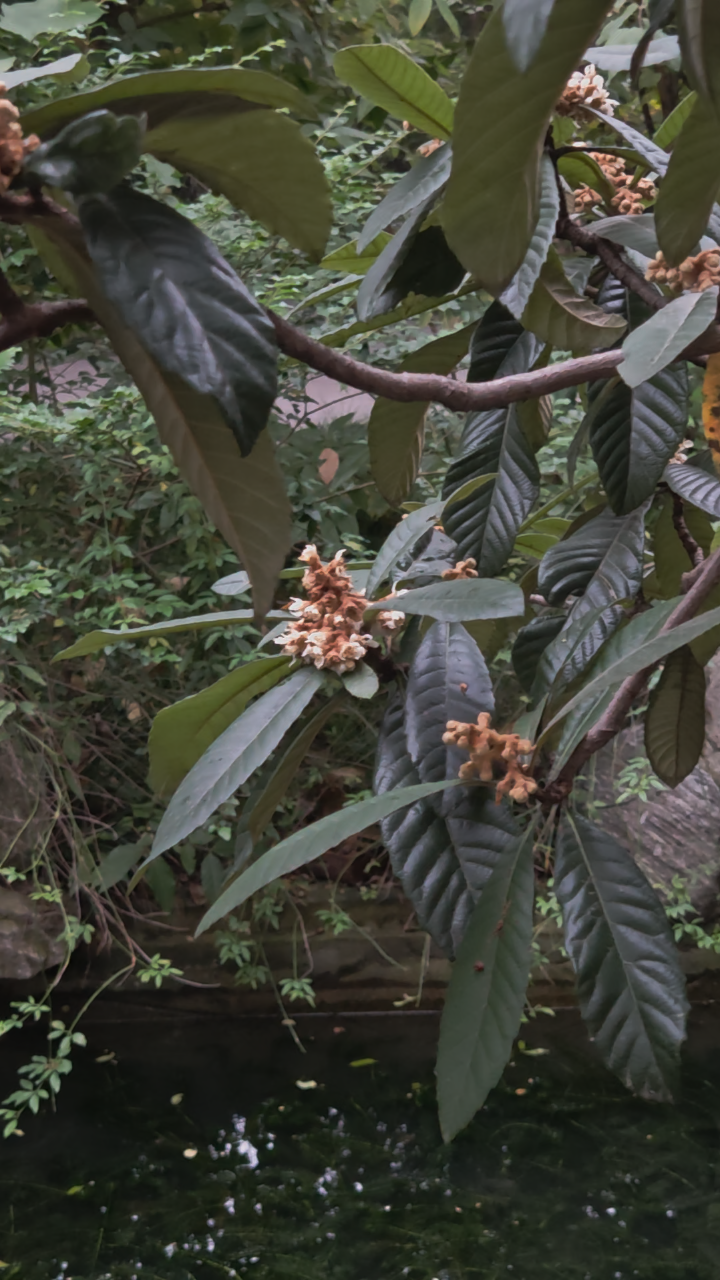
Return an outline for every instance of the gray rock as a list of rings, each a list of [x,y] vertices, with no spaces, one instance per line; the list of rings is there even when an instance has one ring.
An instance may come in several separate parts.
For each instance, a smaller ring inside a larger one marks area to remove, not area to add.
[[[25,894],[9,888],[0,888],[0,979],[27,980],[45,969],[61,963],[65,956],[66,950],[65,944],[58,939],[63,929],[63,915],[56,905],[35,902]]]
[[[6,721],[4,734],[0,739],[0,860],[4,866],[26,867],[38,849],[43,847],[52,823],[52,817],[48,794],[46,766],[41,755],[30,750],[19,736],[8,728],[12,721]]]

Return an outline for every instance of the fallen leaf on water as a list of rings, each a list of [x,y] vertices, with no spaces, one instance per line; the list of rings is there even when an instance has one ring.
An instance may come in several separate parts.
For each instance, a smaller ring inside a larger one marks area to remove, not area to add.
[[[304,1090],[314,1089],[318,1087],[316,1080],[296,1080],[296,1085],[299,1089]]]
[[[183,1156],[188,1159],[192,1159],[196,1157],[198,1153],[198,1149],[191,1147],[187,1147],[183,1152]]]
[[[170,1098],[171,1105],[176,1106],[182,1102],[184,1095],[183,1093],[176,1093]]]
[[[379,1061],[373,1058],[363,1058],[352,1061],[349,1065],[353,1068],[365,1067],[366,1066],[374,1065]]]

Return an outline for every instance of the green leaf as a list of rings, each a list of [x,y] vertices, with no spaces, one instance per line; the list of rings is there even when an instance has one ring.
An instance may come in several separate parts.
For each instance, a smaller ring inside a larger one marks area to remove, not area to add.
[[[357,299],[357,312],[362,321],[391,312],[410,294],[429,297],[438,297],[454,290],[461,284],[465,274],[464,269],[448,246],[442,230],[438,225],[422,226],[434,201],[432,197],[412,212],[369,269],[358,290]]]
[[[543,146],[553,109],[575,67],[611,6],[611,0],[587,0],[580,6],[573,0],[556,0],[546,30],[532,65],[524,75],[519,76],[506,42],[504,11],[496,9],[487,21],[476,44],[462,82],[453,135],[453,168],[443,207],[443,223],[450,246],[469,272],[494,295],[506,288],[525,259],[538,218],[539,194],[538,172]]]
[[[604,349],[613,345],[627,328],[627,323],[622,317],[606,312],[587,299],[578,295],[565,274],[560,256],[553,246],[549,252],[522,316],[522,325],[551,346],[581,354],[597,348]]]
[[[676,139],[692,111],[697,99],[697,93],[691,92],[686,95],[662,122],[658,127],[653,136],[653,140],[657,146],[664,148],[670,147]]]
[[[589,113],[605,127],[614,131],[633,149],[650,170],[654,171],[661,177],[665,174],[669,161],[668,155],[660,146],[617,116],[609,116],[592,108],[588,108]]]
[[[706,331],[715,318],[718,300],[718,287],[714,286],[700,293],[687,292],[669,302],[631,333],[623,344],[623,359],[619,367],[619,372],[624,382],[631,387],[637,387],[640,383],[648,381],[674,361],[693,341]]]
[[[597,193],[605,204],[610,205],[617,191],[592,154],[579,151],[562,155],[557,162],[557,171],[574,191],[584,184]],[[593,233],[596,224],[593,222]]]
[[[505,617],[517,617],[524,613],[524,597],[521,588],[511,583],[490,579],[471,579],[467,580],[445,580],[431,585],[388,597],[369,606],[366,612],[378,610],[397,609],[409,615],[429,616],[443,622],[458,622]]]
[[[538,590],[551,606],[563,605],[568,596],[583,594],[613,543],[620,525],[616,517],[609,511],[602,511],[562,538],[545,556],[540,566],[538,576]]]
[[[431,13],[433,0],[411,0],[408,15],[408,25],[412,36],[417,35],[422,29],[426,23]]]
[[[232,109],[239,113],[256,112],[259,107],[285,108],[314,118],[317,114],[311,100],[287,80],[282,80],[262,71],[247,70],[240,67],[186,68],[151,71],[123,77],[97,88],[52,101],[25,113],[22,118],[25,133],[33,131],[46,138],[57,132],[68,121],[105,106],[122,114],[147,114],[149,131],[181,113],[185,117],[204,116],[211,131],[214,116],[222,116]],[[36,8],[36,0],[28,8]]]
[[[108,629],[93,631],[80,638],[72,645],[54,656],[53,662],[74,658],[82,657],[114,644],[149,637],[160,637],[192,630],[204,630],[212,628],[222,628],[239,623],[251,623],[255,614],[249,609],[195,615],[181,619],[156,623],[140,627],[115,630]],[[277,612],[268,616],[287,619],[286,614]]]
[[[144,849],[142,843],[120,844],[112,849],[102,860],[91,877],[91,883],[97,886],[101,892],[106,892],[122,880],[137,863],[143,855]]]
[[[145,875],[146,882],[162,911],[166,913],[171,913],[174,905],[176,885],[172,869],[164,859],[160,859],[149,867]]]
[[[684,646],[669,655],[658,683],[651,692],[644,728],[646,752],[656,775],[673,789],[690,774],[700,760],[705,740],[705,705],[706,685],[704,668],[695,658],[689,646]]]
[[[438,195],[449,179],[453,149],[448,145],[443,145],[428,156],[417,159],[411,170],[402,177],[389,191],[367,220],[357,240],[358,251],[363,253],[387,226],[416,209],[420,205]]]
[[[657,232],[655,226],[655,218],[652,212],[638,215],[619,215],[597,220],[592,224],[593,234],[637,251],[647,257],[654,257],[658,250]]]
[[[457,542],[459,559],[474,558],[481,577],[492,577],[501,571],[512,551],[520,528],[532,509],[539,491],[539,474],[534,454],[521,427],[517,407],[513,405],[508,408],[477,413],[468,417],[461,442],[461,456],[454,461],[447,472],[443,494],[446,500],[460,487],[477,478],[493,474],[496,478],[471,492],[466,499],[458,500],[446,507],[443,517],[444,531]]]
[[[210,903],[214,902],[219,895],[226,877],[226,869],[221,862],[213,853],[206,855],[202,862],[201,871],[201,883],[204,894]],[[151,866],[150,871],[154,870]]]
[[[373,264],[379,255],[392,238],[390,234],[381,230],[373,239],[366,244],[362,252],[359,251],[360,244],[359,240],[354,240],[342,245],[323,258],[319,265],[324,269],[358,275],[364,274]]]
[[[84,55],[80,53],[75,53],[40,66],[33,66],[11,71],[2,71],[2,80],[7,90],[40,78],[48,77],[52,78],[66,76],[82,62]]]
[[[313,668],[305,667],[297,671],[280,685],[266,693],[245,710],[212,744],[186,776],[173,796],[159,825],[151,852],[141,870],[160,854],[176,845],[198,827],[262,765],[323,684],[323,676]]]
[[[655,637],[613,663],[599,675],[590,680],[580,692],[569,699],[546,727],[547,731],[572,711],[583,700],[610,688],[617,689],[626,678],[653,665],[681,646],[688,644],[720,624],[720,607],[717,607]]]
[[[500,300],[517,320],[521,319],[551,248],[560,208],[559,190],[554,167],[548,156],[542,156],[540,170],[540,190],[538,220],[522,265],[508,287],[503,293]]]
[[[470,364],[468,375],[468,382],[485,382],[501,376],[527,371],[539,353],[540,345],[532,336],[527,334],[520,323],[500,301],[494,301],[488,308],[473,335],[470,346]]]
[[[531,828],[505,852],[482,891],[457,954],[442,1015],[437,1065],[438,1094],[441,1131],[447,1143],[471,1120],[499,1080],[510,1054],[521,1021],[529,975],[532,935],[534,882],[532,857],[534,832]],[[478,963],[484,965],[481,971],[475,970]]]
[[[684,70],[688,73],[692,86],[713,103],[716,110],[720,107],[720,30],[717,7],[712,0],[682,0],[678,5],[677,17],[683,56]]]
[[[715,475],[711,475],[699,467],[688,463],[671,463],[666,467],[663,478],[672,491],[710,516],[714,520],[720,520],[720,482]]]
[[[259,858],[228,887],[203,917],[196,931],[196,937],[268,884],[315,859],[351,836],[359,833],[388,815],[448,785],[441,783],[409,787],[356,803],[298,831],[275,846]]]
[[[603,1060],[628,1088],[652,1101],[671,1101],[688,1007],[677,949],[662,905],[633,859],[613,838],[584,819],[564,814],[561,821],[555,865],[555,889],[562,909],[566,944],[576,972],[581,1011]]]
[[[281,757],[267,782],[256,799],[251,798],[242,816],[241,826],[249,832],[254,843],[260,838],[271,821],[278,806],[286,797],[291,783],[317,736],[330,718],[338,710],[340,699],[335,697],[326,702],[297,736],[293,735],[290,745]]]
[[[439,520],[443,505],[441,501],[436,501],[419,508],[404,517],[395,527],[388,536],[380,549],[371,569],[365,588],[366,596],[371,599],[380,585],[385,581],[389,581],[393,570],[404,557],[409,554],[422,536]]]
[[[179,376],[194,391],[215,398],[237,438],[242,455],[247,457],[264,426],[277,391],[277,350],[272,322],[206,236],[174,210],[131,189],[121,188],[109,195],[83,198],[79,212],[88,247],[106,295],[141,342],[166,372]],[[117,261],[125,262],[125,271],[117,272]]]
[[[506,0],[502,10],[506,40],[509,51],[518,72],[525,73],[535,59],[545,34],[552,9],[554,0]]]
[[[595,572],[583,594],[572,607],[564,627],[546,649],[539,665],[534,691],[536,698],[553,684],[562,687],[574,678],[584,673],[603,644],[622,622],[625,615],[622,602],[634,598],[642,580],[644,545],[644,508],[624,518],[613,518],[611,539]]]
[[[354,669],[342,675],[342,681],[348,693],[359,699],[372,699],[379,690],[379,681],[376,672],[364,662],[359,662]]]
[[[545,650],[565,624],[565,614],[544,614],[533,619],[519,630],[512,648],[511,659],[514,670],[524,691],[529,694],[532,690],[537,673],[539,662]]]
[[[494,713],[495,704],[489,673],[481,652],[462,624],[435,622],[424,636],[411,664],[406,695],[405,720],[408,748],[421,782],[457,778],[467,753],[442,741],[448,721],[475,722],[480,712]],[[435,804],[443,807],[443,798],[437,796]]]
[[[387,43],[346,47],[335,55],[333,66],[338,79],[401,121],[408,120],[414,127],[444,140],[449,138],[453,128],[453,104],[438,84],[410,58],[399,49]]]
[[[395,810],[380,821],[383,842],[389,853],[392,868],[415,911],[419,926],[426,930],[446,955],[452,957],[462,938],[473,904],[473,900],[445,821],[429,798],[423,796],[407,807]],[[419,774],[409,754],[405,729],[405,709],[403,696],[398,691],[389,701],[380,731],[374,785],[378,796],[397,794],[399,789],[416,788],[421,784]]]
[[[332,204],[329,185],[321,162],[311,141],[305,137],[299,125],[284,115],[271,111],[256,111],[249,126],[247,116],[232,110],[209,120],[205,115],[172,117],[155,126],[148,134],[145,148],[157,158],[184,173],[191,173],[216,194],[224,195],[236,207],[242,209],[275,235],[280,235],[316,260],[321,259],[332,224]]]
[[[590,442],[603,486],[613,509],[618,516],[628,514],[653,494],[668,461],[673,457],[684,437],[688,422],[689,392],[686,364],[675,364],[661,370],[652,380],[630,387],[620,380],[604,399],[593,419],[590,429]]]
[[[243,712],[251,699],[274,687],[287,674],[292,662],[291,658],[281,655],[256,660],[239,666],[209,687],[161,710],[155,717],[149,736],[150,781],[155,793],[164,796],[171,795],[208,748]]]
[[[246,572],[241,570],[226,576],[213,583],[211,589],[219,595],[232,597],[234,596],[247,594],[250,589],[250,583],[249,576]]]
[[[118,184],[137,164],[143,151],[144,119],[133,116],[118,116],[108,110],[100,110],[68,124],[57,136],[35,149],[24,163],[23,175],[31,188],[43,185],[60,188],[76,195],[107,191]]]
[[[378,397],[375,401],[368,424],[368,438],[372,475],[381,493],[391,505],[398,506],[410,493],[417,477],[424,443],[425,419],[430,402],[414,402],[406,404]],[[400,372],[450,374],[467,352],[474,325],[469,325],[428,343],[404,358],[400,366]]]
[[[601,69],[611,72],[630,71],[636,59],[637,45],[621,43],[612,45],[608,44],[588,49],[585,55],[586,60]],[[680,55],[680,48],[676,35],[663,35],[650,40],[646,45],[643,54],[643,65],[652,66],[677,60]]]
[[[707,228],[720,187],[720,121],[712,104],[703,98],[698,98],[675,143],[667,170],[659,189],[655,207],[655,215],[659,245],[670,265],[677,265],[690,255]]]
[[[40,34],[47,33],[53,34],[77,30],[82,30],[104,18],[104,10],[91,0],[29,0],[25,2],[5,6],[0,17],[0,29],[10,32],[28,41],[35,41]]]

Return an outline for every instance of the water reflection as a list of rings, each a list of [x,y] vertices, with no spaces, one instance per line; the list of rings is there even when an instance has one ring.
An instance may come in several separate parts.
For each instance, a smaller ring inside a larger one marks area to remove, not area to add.
[[[435,1027],[427,1021],[374,1028],[365,1022],[339,1056],[318,1024],[311,1069],[320,1086],[310,1093],[297,1089],[295,1052],[267,1028],[254,1032],[251,1046],[228,1053],[227,1040],[187,1026],[171,1045],[144,1056],[126,1027],[117,1039],[117,1069],[80,1068],[57,1117],[47,1117],[1,1156],[0,1255],[7,1280],[197,1280],[221,1276],[279,1280],[463,1280],[467,1277],[514,1280],[716,1280],[720,1275],[720,1099],[716,1044],[702,1046],[688,1067],[684,1101],[676,1108],[646,1106],[628,1097],[589,1062],[580,1063],[566,1026],[541,1032],[552,1052],[529,1074],[522,1056],[472,1127],[451,1149],[439,1143],[430,1062]],[[362,1071],[349,1069],[359,1044],[380,1063]]]

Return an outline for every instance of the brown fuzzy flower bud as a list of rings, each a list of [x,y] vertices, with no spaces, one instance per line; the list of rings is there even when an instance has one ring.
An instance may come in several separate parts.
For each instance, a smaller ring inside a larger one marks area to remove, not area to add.
[[[594,64],[588,64],[582,72],[574,72],[556,106],[557,115],[570,117],[580,124],[593,118],[588,113],[587,108],[592,108],[608,116],[614,116],[614,106],[618,104],[611,99],[606,89],[603,77],[597,74]]]
[[[441,579],[448,580],[470,579],[479,577],[476,567],[476,561],[473,557],[465,560],[457,562],[454,567],[444,570],[441,575]]]
[[[669,267],[661,251],[659,251],[649,265],[646,272],[647,279],[668,287],[678,293],[685,291],[702,292],[709,288],[720,284],[720,249],[706,250],[695,256],[687,258],[677,267]]]

